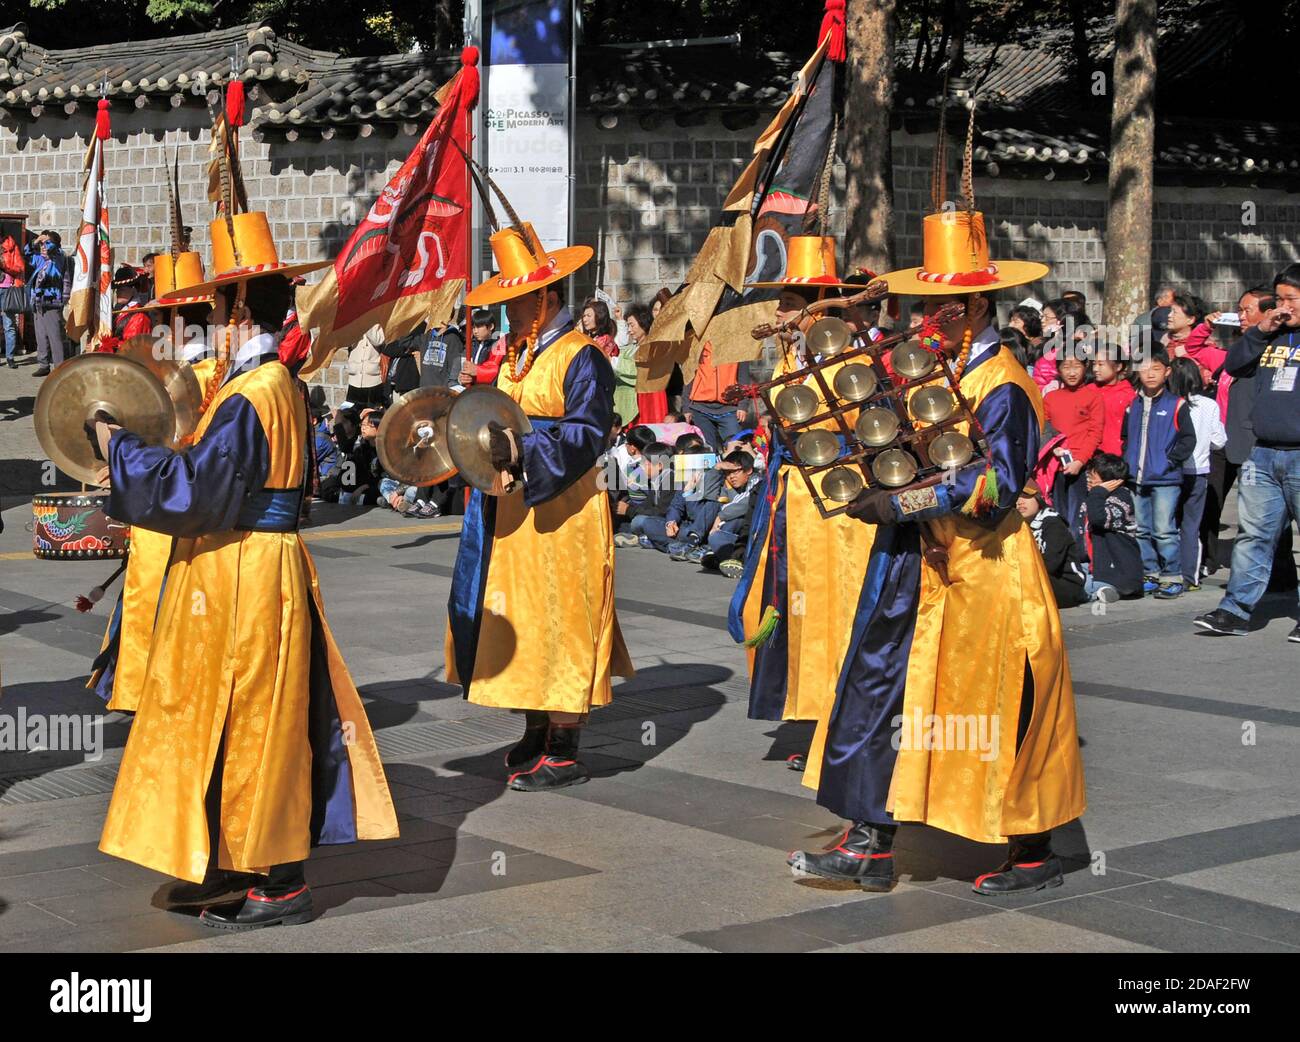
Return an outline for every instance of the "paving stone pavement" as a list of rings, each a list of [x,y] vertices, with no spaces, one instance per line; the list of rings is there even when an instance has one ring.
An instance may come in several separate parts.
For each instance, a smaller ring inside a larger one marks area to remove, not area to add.
[[[164,877],[97,852],[97,839],[129,720],[104,711],[83,684],[102,632],[105,610],[78,616],[72,600],[111,572],[112,564],[41,562],[29,557],[27,498],[6,494],[0,538],[0,714],[92,714],[103,719],[103,756],[0,749],[0,950],[464,951],[571,950],[670,951],[1300,951],[1300,705],[1297,700],[1300,648],[1285,641],[1295,604],[1279,597],[1265,603],[1259,631],[1242,640],[1197,635],[1189,619],[1215,604],[1219,582],[1173,603],[1122,603],[1097,616],[1085,608],[1065,612],[1090,796],[1086,817],[1057,834],[1070,869],[1064,888],[993,902],[971,894],[968,881],[1000,860],[1001,852],[931,830],[904,826],[897,847],[901,883],[887,896],[795,882],[783,863],[786,850],[825,844],[840,826],[780,762],[808,742],[809,727],[746,720],[745,656],[724,630],[730,582],[639,548],[617,551],[620,622],[640,673],[617,686],[615,704],[594,714],[585,742],[596,777],[588,784],[548,795],[505,791],[500,756],[520,728],[516,717],[466,704],[442,679],[442,630],[458,524],[401,520],[386,512],[321,508],[307,538],[318,563],[329,619],[376,727],[400,814],[400,840],[316,851],[307,871],[322,915],[309,926],[214,937],[191,918],[157,908]]]

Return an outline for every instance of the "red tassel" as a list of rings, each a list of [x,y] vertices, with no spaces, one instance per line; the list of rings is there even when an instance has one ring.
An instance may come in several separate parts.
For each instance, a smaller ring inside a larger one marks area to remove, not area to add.
[[[827,56],[831,61],[841,63],[846,60],[846,41],[845,0],[826,0],[824,17],[819,35],[819,44],[829,37]]]
[[[460,103],[467,109],[475,106],[478,99],[480,87],[480,75],[477,67],[479,60],[479,48],[472,46],[467,46],[462,50],[461,59],[462,66],[460,92]]]
[[[111,135],[110,120],[110,103],[108,99],[102,97],[98,102],[95,124],[95,137],[100,140],[107,140]]]
[[[241,78],[232,78],[227,85],[226,94],[226,116],[228,127],[237,128],[245,125],[245,86]]]

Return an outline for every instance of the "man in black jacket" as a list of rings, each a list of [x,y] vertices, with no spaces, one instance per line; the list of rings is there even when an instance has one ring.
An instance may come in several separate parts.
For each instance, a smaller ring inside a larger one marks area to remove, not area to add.
[[[1238,496],[1239,534],[1233,549],[1231,575],[1220,607],[1193,620],[1198,627],[1223,635],[1245,635],[1252,612],[1266,589],[1278,540],[1283,527],[1300,520],[1300,264],[1291,264],[1274,278],[1275,306],[1230,349],[1224,367],[1232,377],[1253,377],[1253,399],[1250,412],[1256,443],[1241,469]],[[1288,634],[1288,640],[1300,644],[1300,623]]]

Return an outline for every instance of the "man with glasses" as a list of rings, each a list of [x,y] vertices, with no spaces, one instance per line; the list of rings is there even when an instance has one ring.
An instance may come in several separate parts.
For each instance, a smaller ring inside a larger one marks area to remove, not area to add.
[[[1273,279],[1275,304],[1229,351],[1224,367],[1230,376],[1253,378],[1253,400],[1250,412],[1256,443],[1240,472],[1238,487],[1239,534],[1233,549],[1230,580],[1218,609],[1195,618],[1196,626],[1220,635],[1246,635],[1254,609],[1266,590],[1276,547],[1283,528],[1300,519],[1300,279],[1300,264],[1289,265]],[[1300,643],[1300,623],[1287,636],[1292,643]]]

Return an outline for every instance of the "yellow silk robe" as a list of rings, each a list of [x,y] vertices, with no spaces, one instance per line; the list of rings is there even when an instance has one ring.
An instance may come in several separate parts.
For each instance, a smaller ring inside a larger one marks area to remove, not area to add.
[[[158,608],[158,602],[172,547],[172,537],[137,525],[132,527],[127,569],[123,577],[122,599],[107,623],[101,651],[108,647],[115,627],[120,630],[110,696],[106,709],[135,712],[144,686],[146,666]],[[205,395],[215,370],[215,358],[206,358],[194,363],[192,369],[199,382],[201,396]],[[97,669],[86,685],[94,689],[101,675]]]
[[[785,531],[777,534],[779,552],[786,555],[787,603],[780,606],[787,645],[787,672],[783,720],[816,720],[817,724],[802,784],[817,789],[826,731],[876,528],[843,514],[823,519],[802,476],[792,464],[784,464],[776,477],[774,505],[784,501]],[[753,581],[743,603],[744,633],[757,631],[765,606],[763,577],[768,566],[775,511],[769,513]],[[799,366],[789,352],[780,360],[773,376],[784,376]],[[817,392],[821,409],[826,402],[815,379],[809,377],[804,384]],[[828,385],[842,366],[833,364],[823,371]],[[832,419],[813,426],[841,433]],[[755,665],[756,649],[748,649],[751,676]],[[856,410],[846,414],[850,424],[856,420]]]
[[[147,676],[109,807],[100,846],[104,852],[183,879],[200,882],[209,863],[209,831],[204,802],[219,749],[223,752],[218,866],[239,871],[265,872],[273,865],[306,859],[311,843],[313,750],[307,729],[313,667],[329,680],[350,774],[351,822],[357,839],[386,839],[398,836],[395,812],[364,708],[325,621],[315,567],[298,533],[230,530],[190,538],[176,538],[147,665]],[[295,488],[302,482],[308,424],[304,405],[287,370],[276,361],[232,378],[218,392],[199,425],[197,445],[225,401],[240,395],[252,405],[269,447],[270,465],[265,488]]]
[[[615,615],[613,529],[607,494],[599,483],[600,470],[594,459],[589,467],[554,497],[529,507],[522,491],[498,498],[474,494],[466,516],[453,586],[445,644],[448,680],[466,686],[468,700],[479,705],[581,714],[612,701],[612,676],[631,677],[633,671]],[[517,381],[503,362],[496,386],[516,400],[528,417],[558,419],[566,414],[565,379],[583,349],[600,351],[577,330],[563,334],[539,353],[527,374]],[[473,667],[462,676],[456,651]],[[481,554],[472,544],[483,539],[487,551]],[[474,571],[485,557],[486,575]],[[598,363],[609,368],[603,354]]]
[[[1086,809],[1084,779],[1077,732],[1073,691],[1059,612],[1046,569],[1027,523],[1012,509],[993,530],[957,513],[928,522],[937,540],[948,547],[950,586],[945,586],[929,563],[922,562],[920,597],[906,679],[903,721],[923,720],[932,714],[943,720],[979,715],[998,722],[996,755],[988,758],[977,748],[941,751],[901,747],[891,781],[888,808],[897,820],[921,822],[979,842],[1001,843],[1009,836],[1041,833],[1078,818]],[[960,388],[974,409],[995,388],[1012,382],[1023,389],[1042,424],[1042,394],[1006,348],[962,377]],[[1034,677],[1034,712],[1021,748],[1016,752],[1017,724],[1026,662]]]

